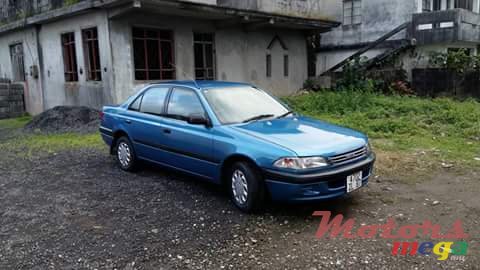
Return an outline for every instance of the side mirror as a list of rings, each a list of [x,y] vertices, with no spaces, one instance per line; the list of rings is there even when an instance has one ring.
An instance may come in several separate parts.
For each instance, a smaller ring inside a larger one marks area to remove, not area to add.
[[[210,126],[210,122],[208,118],[207,118],[203,115],[197,114],[193,114],[189,116],[187,120],[188,123],[194,125],[201,125]]]

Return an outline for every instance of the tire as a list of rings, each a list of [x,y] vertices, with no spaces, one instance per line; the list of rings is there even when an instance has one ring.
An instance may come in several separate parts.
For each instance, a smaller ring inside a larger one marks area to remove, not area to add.
[[[237,208],[246,213],[252,213],[263,209],[265,198],[265,191],[263,178],[257,168],[248,162],[236,162],[231,167],[228,174],[228,187],[231,199]]]
[[[138,161],[132,144],[128,138],[129,137],[121,136],[117,141],[115,148],[115,153],[117,162],[120,168],[125,171],[132,172],[136,170],[138,165]]]

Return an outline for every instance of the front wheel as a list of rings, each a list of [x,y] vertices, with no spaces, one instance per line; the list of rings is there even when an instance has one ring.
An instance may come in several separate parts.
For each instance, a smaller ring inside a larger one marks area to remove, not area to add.
[[[231,167],[228,175],[230,182],[229,189],[231,198],[234,203],[241,211],[249,213],[259,210],[263,207],[265,196],[264,186],[262,176],[254,166],[247,162],[237,162]]]
[[[116,156],[117,162],[121,169],[125,171],[134,171],[137,167],[137,160],[135,152],[130,141],[126,136],[122,137],[117,140],[116,148]]]

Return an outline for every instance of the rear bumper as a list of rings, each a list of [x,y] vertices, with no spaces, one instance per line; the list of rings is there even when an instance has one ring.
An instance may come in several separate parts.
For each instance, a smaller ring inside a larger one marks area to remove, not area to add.
[[[373,172],[375,157],[373,153],[368,157],[350,164],[318,173],[304,174],[297,174],[281,172],[269,170],[264,170],[265,181],[273,201],[287,201],[291,202],[318,201],[340,197],[346,194],[346,180],[348,176],[362,170],[364,177],[362,181],[364,187],[366,185]]]
[[[111,146],[113,141],[113,134],[112,130],[102,127],[101,128],[100,126],[99,131],[104,142],[109,146]]]

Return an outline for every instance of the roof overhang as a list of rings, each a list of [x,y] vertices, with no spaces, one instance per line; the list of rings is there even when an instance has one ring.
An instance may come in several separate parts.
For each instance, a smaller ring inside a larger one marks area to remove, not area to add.
[[[0,35],[9,32],[62,19],[68,17],[87,13],[92,9],[108,9],[110,19],[114,19],[120,17],[136,12],[141,12],[204,19],[213,21],[216,27],[220,29],[232,27],[242,27],[246,30],[253,31],[266,28],[277,28],[301,30],[317,33],[330,31],[334,27],[338,27],[340,23],[331,20],[293,16],[250,10],[245,10],[228,7],[183,1],[165,0],[92,0],[90,1],[82,1],[72,5],[49,11],[22,19],[0,26]]]
[[[183,1],[155,0],[136,0],[116,8],[111,11],[110,18],[113,19],[127,15],[133,12],[143,12],[167,15],[172,16],[178,16],[212,20],[218,29],[241,26],[248,30],[254,30],[262,28],[277,28],[303,30],[322,32],[328,31],[332,28],[340,25],[341,23],[325,19],[316,19],[293,16],[249,10],[245,10],[228,7]]]

